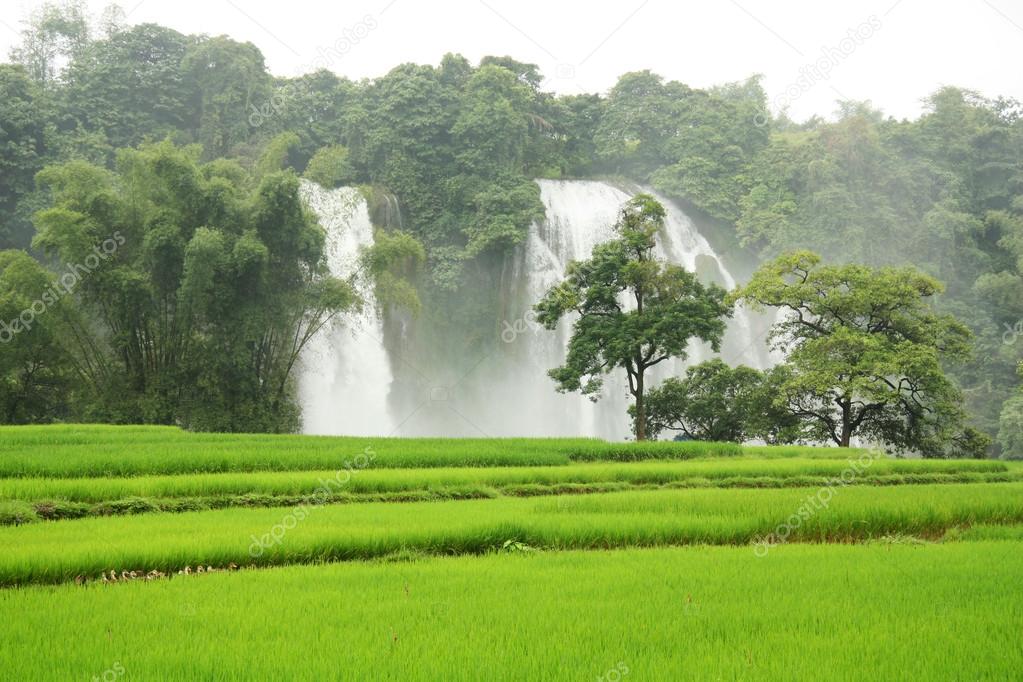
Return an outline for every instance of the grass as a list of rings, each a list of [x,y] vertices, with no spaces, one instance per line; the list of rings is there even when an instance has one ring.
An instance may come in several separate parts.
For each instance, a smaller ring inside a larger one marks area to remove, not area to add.
[[[427,489],[478,484],[497,487],[519,484],[538,484],[614,482],[663,484],[686,479],[774,478],[779,479],[804,476],[837,477],[850,466],[846,461],[793,459],[777,460],[729,459],[681,462],[587,463],[550,467],[437,468],[418,469],[353,471],[341,477],[347,480],[344,490],[354,493],[372,493]],[[294,472],[258,472],[143,476],[124,478],[18,478],[0,479],[0,499],[34,500],[57,498],[75,501],[98,502],[131,496],[166,497],[234,495],[249,493],[295,495],[314,492],[325,480],[334,479],[337,470]],[[1003,462],[986,460],[876,460],[865,471],[872,476],[922,474],[1004,473],[1009,471]]]
[[[706,457],[736,457],[748,453],[764,458],[809,457],[842,459],[861,455],[857,449],[813,448],[795,446],[744,448],[732,443],[682,442],[615,443],[592,439],[457,439],[423,438],[415,439],[188,433],[172,427],[121,427],[82,425],[0,427],[0,478],[23,477],[109,477],[267,471],[335,470],[367,456],[371,468],[474,467],[509,466],[562,466],[574,462],[598,461],[685,460]]]
[[[503,495],[526,496],[581,493],[663,486],[686,487],[789,487],[827,484],[851,467],[841,460],[799,459],[760,460],[731,458],[680,462],[586,463],[552,467],[513,467],[362,470],[342,473],[343,486],[331,489],[331,496],[320,501],[339,502],[487,498]],[[0,524],[18,524],[37,520],[158,511],[190,511],[238,506],[283,506],[299,504],[338,475],[336,471],[261,472],[103,478],[0,478],[0,504]],[[896,460],[882,459],[871,462],[864,474],[853,479],[855,484],[878,485],[975,482],[1023,479],[1023,471],[1011,473],[1005,463],[993,461]]]
[[[850,679],[1017,680],[1023,664],[1018,628],[1023,617],[1023,546],[1017,543],[964,542],[938,545],[786,546],[759,560],[745,548],[711,547],[446,558],[400,563],[360,563],[225,573],[142,583],[0,590],[0,667],[8,679],[43,680],[90,679],[120,665],[124,679],[197,680],[297,679],[478,680]],[[629,671],[620,678],[606,676],[610,670]]]
[[[171,427],[0,427],[0,525],[0,590],[0,668],[9,679],[606,679],[808,679],[1011,679],[1023,666],[1018,637],[1023,601],[1023,462],[862,459],[866,451],[699,443],[613,443],[584,439],[398,439],[192,434]],[[100,571],[168,571],[170,579],[102,584]],[[175,576],[177,568],[235,564],[244,569],[196,576]],[[768,548],[758,542],[771,534],[787,534],[787,543]],[[835,482],[851,471],[850,485]]]
[[[924,485],[895,488],[853,487],[835,489],[827,506],[801,519],[798,513],[819,490],[811,488],[752,490],[693,489],[546,498],[506,498],[452,502],[304,506],[294,509],[243,509],[85,519],[1,528],[0,585],[65,581],[110,570],[175,570],[187,565],[275,565],[372,558],[409,550],[435,554],[464,554],[486,552],[512,539],[536,547],[558,549],[697,544],[744,544],[771,533],[786,520],[795,526],[789,541],[854,541],[894,534],[936,537],[959,525],[1023,523],[1023,483]]]

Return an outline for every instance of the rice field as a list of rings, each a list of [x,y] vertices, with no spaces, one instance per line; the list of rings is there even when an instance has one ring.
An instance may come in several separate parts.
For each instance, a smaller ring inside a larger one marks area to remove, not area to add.
[[[694,544],[751,544],[789,521],[818,491],[806,488],[757,490],[690,489],[589,495],[397,504],[303,505],[286,509],[241,509],[83,519],[0,528],[0,545],[10,548],[0,557],[0,585],[93,578],[110,571],[176,571],[187,566],[268,565],[369,559],[407,551],[441,555],[483,553],[501,548],[508,540],[548,550]],[[788,541],[846,542],[899,534],[935,537],[958,525],[1023,523],[1023,483],[885,487],[848,487],[835,492],[826,506],[798,524]]]
[[[759,458],[812,457],[843,459],[863,451],[791,446],[745,448],[731,443],[687,442],[664,442],[622,443],[580,438],[518,439],[383,438],[189,433],[173,427],[124,427],[81,425],[0,427],[0,477],[106,477],[198,473],[333,470],[347,466],[366,468],[482,467],[494,466],[555,466],[587,461],[685,460],[706,457],[736,457],[748,452]]]
[[[1014,462],[908,460],[862,450],[749,447],[702,443],[622,444],[583,439],[380,439],[192,434],[168,427],[0,427],[0,555],[0,666],[6,679],[312,680],[631,679],[1014,679],[1023,661],[1023,467]]]
[[[1023,621],[1023,564],[1017,546],[1000,541],[931,545],[792,545],[756,561],[745,548],[709,547],[451,557],[398,563],[350,563],[236,572],[116,585],[37,587],[0,590],[0,618],[4,619],[0,664],[8,680],[86,680],[118,666],[126,679],[195,680],[369,680],[596,680],[616,670],[627,680],[739,679],[1016,680],[1023,665],[1020,626]]]
[[[163,475],[116,478],[9,478],[0,480],[0,524],[18,524],[36,520],[163,511],[188,511],[238,506],[283,506],[299,504],[314,495],[318,502],[413,501],[582,493],[665,487],[726,487],[763,488],[826,485],[849,468],[849,463],[838,460],[806,459],[763,460],[730,458],[723,460],[695,460],[682,462],[588,463],[559,466],[399,469]],[[1003,462],[989,461],[885,460],[872,461],[868,472],[847,481],[856,485],[890,485],[1023,480],[1023,470],[1011,469]],[[325,488],[330,481],[339,483]]]

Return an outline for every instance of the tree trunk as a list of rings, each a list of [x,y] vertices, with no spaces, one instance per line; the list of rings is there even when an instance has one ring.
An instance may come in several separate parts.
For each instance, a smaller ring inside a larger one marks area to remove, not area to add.
[[[635,396],[636,416],[636,426],[635,431],[636,441],[642,441],[646,440],[645,408],[644,399],[644,371],[641,369],[637,371]]]
[[[847,401],[842,403],[842,428],[839,446],[842,447],[850,447],[850,441],[852,433],[851,420],[851,403]]]

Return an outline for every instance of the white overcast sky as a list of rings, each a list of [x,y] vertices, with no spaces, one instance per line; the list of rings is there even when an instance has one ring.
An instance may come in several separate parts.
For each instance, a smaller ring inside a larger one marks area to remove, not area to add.
[[[813,114],[832,115],[837,98],[868,99],[892,116],[913,118],[921,111],[921,99],[942,85],[968,86],[987,96],[1004,95],[1023,99],[1023,2],[1016,0],[866,0],[837,4],[820,0],[728,0],[689,2],[674,0],[617,0],[613,2],[558,2],[554,0],[458,0],[430,3],[415,0],[285,1],[214,0],[122,0],[129,23],[156,22],[186,33],[223,34],[258,45],[275,75],[296,75],[333,50],[331,70],[353,79],[378,76],[404,61],[436,64],[445,52],[460,52],[474,62],[486,54],[507,55],[539,65],[548,79],[546,88],[558,92],[605,92],[623,72],[648,68],[666,77],[699,87],[737,80],[762,72],[769,97],[776,103],[804,68],[818,60],[830,48],[841,49],[848,32],[866,23],[874,25],[871,36],[835,59],[829,76],[801,89],[790,106],[790,114],[799,121]],[[14,29],[38,2],[5,0],[0,8],[0,51],[5,55],[17,39]],[[89,0],[90,7],[97,15],[109,0]]]

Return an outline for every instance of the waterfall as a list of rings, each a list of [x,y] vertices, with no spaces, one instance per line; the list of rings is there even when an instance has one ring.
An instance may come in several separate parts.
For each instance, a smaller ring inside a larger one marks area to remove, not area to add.
[[[531,226],[526,239],[508,258],[503,277],[503,307],[494,350],[477,358],[464,358],[464,366],[452,367],[410,361],[404,343],[384,344],[384,328],[376,310],[372,287],[363,282],[358,286],[367,304],[362,312],[342,317],[334,327],[322,331],[304,352],[298,380],[305,432],[321,434],[471,436],[595,436],[615,440],[627,438],[631,430],[626,409],[631,400],[623,370],[605,376],[602,394],[597,402],[576,394],[559,394],[546,372],[563,363],[572,322],[564,319],[555,333],[542,328],[535,320],[531,308],[551,286],[563,280],[569,262],[589,258],[595,245],[615,237],[613,227],[623,205],[632,195],[606,182],[538,180],[547,218]],[[359,191],[345,188],[329,191],[304,181],[301,194],[326,229],[329,267],[334,275],[347,278],[356,272],[360,248],[373,242],[373,231],[366,203]],[[685,213],[668,200],[658,197],[667,210],[664,230],[658,237],[657,256],[698,273],[702,280],[731,289],[737,281]],[[729,323],[720,354],[727,363],[764,367],[770,363],[762,336],[748,313],[740,308]],[[651,385],[713,355],[706,343],[692,343],[686,361],[663,362],[651,372]],[[391,365],[402,368],[404,382],[395,380]],[[390,217],[400,216],[397,205],[387,207]]]
[[[698,274],[703,281],[716,283],[727,290],[733,290],[738,283],[704,236],[699,233],[693,221],[670,200],[649,189],[644,191],[653,195],[666,209],[665,227],[658,241],[658,256]],[[720,356],[728,365],[744,364],[759,369],[764,369],[776,363],[777,359],[769,354],[764,331],[758,331],[750,311],[740,304],[735,310],[722,341]],[[690,358],[686,365],[696,364],[712,357],[713,353],[707,344],[698,344],[690,349]],[[669,369],[673,375],[681,374],[684,368],[678,363]]]
[[[342,315],[315,336],[303,351],[298,374],[298,394],[303,416],[303,432],[316,434],[389,435],[395,426],[387,403],[393,379],[390,362],[383,341],[383,330],[371,284],[357,277],[356,286],[365,303],[361,311]],[[327,262],[331,275],[348,280],[359,272],[358,261],[362,247],[373,244],[373,230],[366,202],[361,192],[353,188],[327,190],[312,182],[302,181],[301,194],[306,204],[317,216],[326,233]]]
[[[563,362],[573,319],[564,319],[555,332],[549,332],[536,323],[529,308],[553,285],[564,279],[569,261],[590,258],[593,247],[614,237],[613,226],[623,205],[631,195],[605,182],[538,180],[547,219],[531,226],[526,243],[519,249],[513,274],[518,288],[517,305],[518,316],[502,323],[502,341],[509,345],[512,362],[504,395],[513,396],[517,414],[509,415],[509,432],[532,435],[592,435],[612,439],[623,439],[631,432],[626,409],[631,399],[623,370],[605,376],[603,391],[596,402],[577,394],[557,394],[547,371]],[[669,201],[645,189],[664,205],[667,213],[663,232],[658,237],[657,256],[698,273],[703,281],[714,282],[730,290],[737,282],[688,216]],[[740,307],[728,325],[720,354],[728,364],[745,364],[762,369],[768,363],[762,338],[755,331],[748,312]],[[714,356],[707,343],[691,343],[687,361],[667,361],[651,370],[651,385],[668,376],[679,376],[686,367]]]

